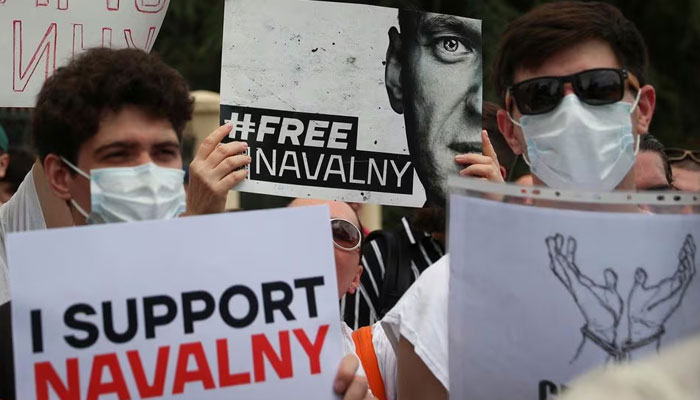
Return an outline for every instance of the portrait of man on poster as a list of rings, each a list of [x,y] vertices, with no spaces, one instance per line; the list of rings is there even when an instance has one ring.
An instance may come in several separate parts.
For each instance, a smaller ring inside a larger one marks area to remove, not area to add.
[[[398,12],[398,28],[394,26],[388,30],[389,42],[386,56],[385,81],[387,92],[392,109],[399,114],[403,114],[409,150],[419,177],[426,191],[426,205],[438,205],[444,203],[447,191],[447,177],[451,174],[458,174],[465,166],[458,164],[455,157],[460,154],[481,152],[481,117],[483,76],[482,71],[481,20],[403,9]]]

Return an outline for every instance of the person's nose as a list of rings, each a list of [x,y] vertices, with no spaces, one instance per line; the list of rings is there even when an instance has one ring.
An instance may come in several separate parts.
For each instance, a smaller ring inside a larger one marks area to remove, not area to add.
[[[575,93],[574,89],[571,83],[568,82],[564,84],[564,96]]]
[[[155,162],[153,158],[150,153],[146,151],[143,151],[138,154],[138,156],[135,160],[135,165],[140,165],[153,162],[154,164]]]

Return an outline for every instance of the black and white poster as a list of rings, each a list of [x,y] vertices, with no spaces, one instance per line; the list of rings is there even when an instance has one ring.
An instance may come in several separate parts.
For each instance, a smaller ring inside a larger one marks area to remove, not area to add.
[[[512,204],[454,193],[450,198],[449,378],[451,398],[464,399],[516,399],[543,400],[557,398],[572,379],[595,367],[629,362],[660,351],[680,339],[700,332],[700,279],[697,269],[700,264],[700,215],[652,215],[635,204],[623,205],[627,212],[586,211],[562,209],[559,201],[550,208]],[[600,206],[588,204],[585,208],[599,210]],[[536,189],[541,197],[547,189]]]
[[[243,191],[297,197],[307,197],[419,207],[446,199],[447,176],[459,174],[460,166],[454,161],[457,154],[480,151],[482,85],[481,21],[462,17],[363,5],[299,0],[226,0],[222,59],[221,120],[233,124],[233,129],[225,141],[242,140],[248,142],[251,160],[248,179],[235,188]]]

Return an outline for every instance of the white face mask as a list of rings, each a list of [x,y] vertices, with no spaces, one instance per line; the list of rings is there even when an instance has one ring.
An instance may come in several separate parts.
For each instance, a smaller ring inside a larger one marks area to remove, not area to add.
[[[630,116],[639,100],[639,91],[634,105],[622,101],[606,105],[589,105],[581,102],[575,94],[566,95],[556,109],[548,113],[536,115],[523,115],[518,123],[511,118],[512,122],[521,127],[527,146],[527,157],[524,158],[535,175],[550,187],[564,189],[578,189],[596,191],[611,191],[615,189],[634,165],[639,142],[635,143]]]
[[[71,198],[71,203],[86,219],[89,224],[175,218],[185,211],[184,171],[178,169],[161,167],[153,163],[148,163],[133,167],[120,167],[93,169],[89,175],[62,157],[63,161],[76,172],[90,180],[91,200],[91,211],[89,215]]]

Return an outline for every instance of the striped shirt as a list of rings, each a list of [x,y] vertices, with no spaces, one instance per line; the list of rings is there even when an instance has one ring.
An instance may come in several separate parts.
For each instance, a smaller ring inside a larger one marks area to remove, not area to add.
[[[374,323],[383,317],[381,310],[380,301],[386,268],[385,264],[387,256],[386,243],[378,240],[372,240],[364,244],[362,259],[363,271],[358,290],[353,294],[346,294],[340,301],[340,311],[345,322],[354,330]],[[412,229],[408,220],[404,217],[401,221],[401,226],[393,231],[397,238],[398,247],[403,247],[395,251],[402,251],[409,256],[412,273],[409,281],[413,283],[424,270],[444,255],[444,247],[429,234]]]

